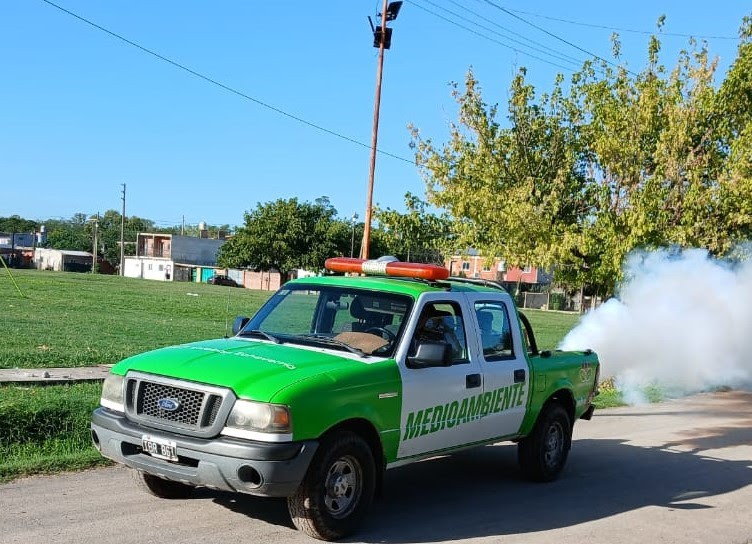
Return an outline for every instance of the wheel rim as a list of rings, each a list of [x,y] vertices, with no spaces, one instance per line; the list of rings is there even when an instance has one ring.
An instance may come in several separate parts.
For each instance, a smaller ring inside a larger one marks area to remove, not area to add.
[[[328,513],[333,517],[338,519],[343,518],[350,514],[357,504],[362,490],[362,470],[359,462],[353,456],[345,456],[333,462],[328,471],[325,484],[325,493],[324,502]]]
[[[564,432],[563,428],[559,422],[554,422],[548,429],[544,441],[544,446],[543,459],[546,466],[550,468],[555,468],[559,463],[562,457],[564,449]]]

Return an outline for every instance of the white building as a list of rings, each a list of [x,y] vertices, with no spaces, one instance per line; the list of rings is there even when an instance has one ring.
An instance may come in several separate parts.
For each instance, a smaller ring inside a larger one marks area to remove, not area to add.
[[[137,253],[135,257],[126,257],[124,261],[124,275],[130,277],[164,281],[204,281],[214,275],[219,248],[224,244],[224,240],[191,237],[167,234],[139,233],[137,240]]]
[[[35,248],[33,260],[35,268],[42,270],[85,272],[91,271],[93,259],[92,254],[88,252],[68,250],[62,250],[47,248]]]

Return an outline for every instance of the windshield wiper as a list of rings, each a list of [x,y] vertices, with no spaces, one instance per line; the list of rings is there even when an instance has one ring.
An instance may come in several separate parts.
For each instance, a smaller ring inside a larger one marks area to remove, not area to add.
[[[319,333],[314,333],[301,336],[304,338],[324,344],[332,345],[340,347],[352,353],[365,358],[368,354],[363,351],[335,338]]]
[[[284,343],[281,339],[273,335],[261,330],[257,329],[250,330],[244,330],[240,332],[239,336],[259,336],[264,338],[277,344]]]

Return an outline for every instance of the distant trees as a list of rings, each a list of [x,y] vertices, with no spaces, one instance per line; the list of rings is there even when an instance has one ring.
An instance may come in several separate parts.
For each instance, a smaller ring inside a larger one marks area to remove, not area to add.
[[[36,232],[37,224],[35,221],[24,219],[17,215],[15,215],[8,217],[0,217],[0,232],[13,233],[27,233]]]
[[[44,246],[49,248],[93,252],[95,220],[97,227],[97,255],[118,266],[120,259],[120,242],[121,214],[115,210],[109,210],[101,215],[89,215],[82,213],[76,213],[69,219],[49,219],[42,221],[29,220],[14,216],[7,218],[0,218],[0,232],[37,232],[43,224],[47,235]],[[134,216],[126,217],[124,233],[125,245],[125,255],[134,255],[137,232],[151,232],[155,230],[154,222]]]
[[[613,39],[615,66],[605,62],[586,62],[565,86],[563,76],[558,76],[550,93],[537,95],[522,68],[511,85],[506,124],[499,120],[499,106],[484,103],[479,84],[471,70],[467,75],[464,88],[455,87],[454,95],[459,105],[459,122],[451,125],[449,142],[437,147],[413,128],[417,161],[427,182],[429,203],[446,209],[453,218],[452,229],[456,248],[476,247],[482,254],[498,256],[511,265],[553,266],[559,281],[594,284],[602,294],[612,293],[619,278],[625,254],[637,247],[652,248],[667,245],[707,247],[715,254],[726,253],[736,241],[747,239],[752,229],[752,19],[746,17],[741,28],[738,56],[719,88],[713,84],[716,67],[706,48],[691,41],[670,72],[658,60],[661,44],[655,36],[649,41],[647,66],[635,75],[621,61],[618,38]]]

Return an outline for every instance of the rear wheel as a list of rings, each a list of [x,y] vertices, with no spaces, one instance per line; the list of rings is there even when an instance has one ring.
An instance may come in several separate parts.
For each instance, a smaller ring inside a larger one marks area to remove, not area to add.
[[[188,498],[192,495],[195,488],[192,486],[178,482],[164,479],[141,471],[133,469],[132,475],[138,487],[150,494],[163,499],[184,499]]]
[[[323,440],[306,476],[295,494],[288,498],[288,508],[293,522],[298,529],[312,537],[323,540],[335,540],[348,535],[355,531],[362,521],[374,496],[376,468],[372,451],[366,442],[359,436],[351,432],[342,432]]]
[[[518,461],[523,474],[527,478],[534,481],[545,482],[554,480],[559,474],[565,465],[571,445],[571,433],[572,427],[566,410],[559,404],[550,404],[543,409],[531,434],[518,443]]]

